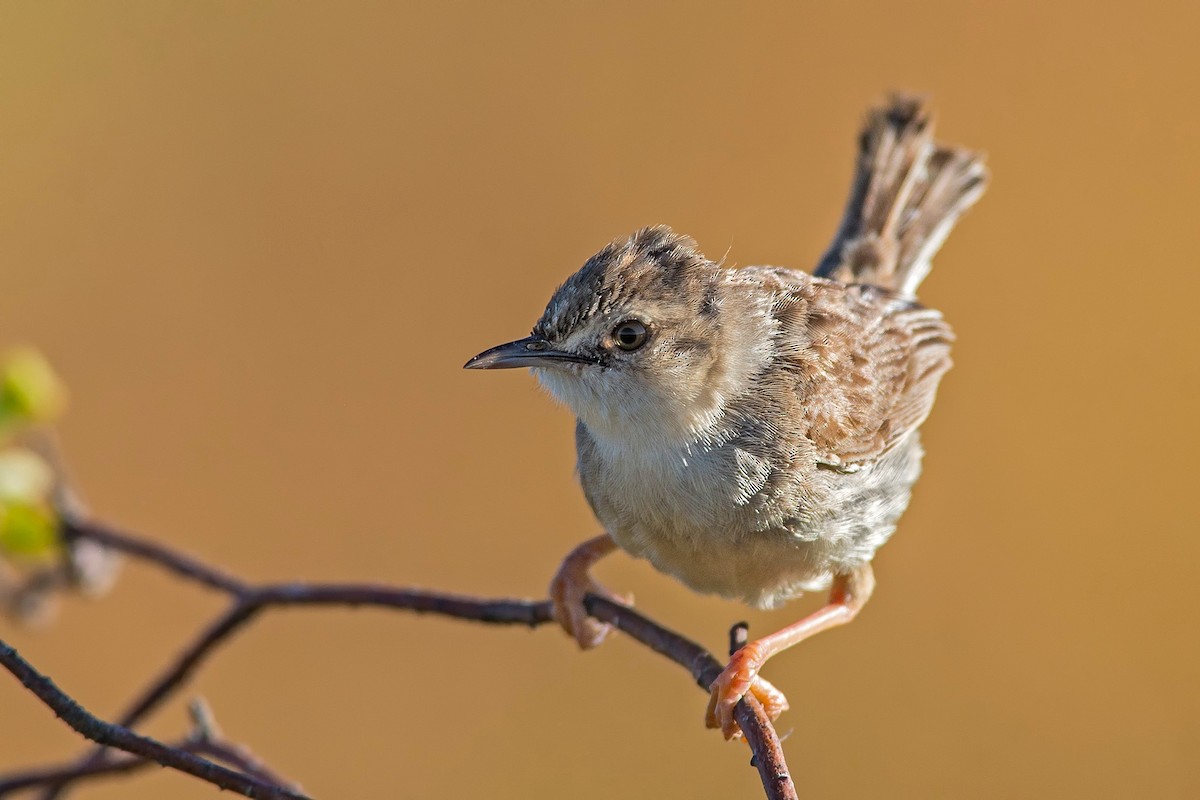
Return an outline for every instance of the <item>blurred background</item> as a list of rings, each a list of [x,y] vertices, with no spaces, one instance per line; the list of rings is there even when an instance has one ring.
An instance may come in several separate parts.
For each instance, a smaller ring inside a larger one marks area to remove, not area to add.
[[[898,534],[875,561],[880,588],[861,619],[772,661],[766,672],[794,706],[778,723],[802,797],[1200,797],[1196,476],[1200,170],[1196,3],[946,3],[651,4],[631,3],[4,3],[0,15],[0,343],[41,347],[70,385],[73,404],[60,429],[77,478],[97,515],[256,579],[375,580],[493,596],[540,597],[562,554],[598,531],[573,477],[572,420],[521,373],[463,373],[469,355],[527,332],[555,286],[611,237],[666,222],[736,264],[814,265],[840,219],[861,115],[893,88],[920,90],[935,98],[941,138],[987,151],[995,182],[947,243],[921,296],[957,326],[956,361],[925,431],[926,471]],[[679,668],[620,638],[582,655],[556,630],[499,629],[395,613],[333,610],[271,613],[216,656],[183,694],[207,697],[226,731],[319,798],[446,796],[451,780],[483,798],[754,797],[761,791],[744,749],[701,727],[705,698]],[[112,717],[225,600],[130,564],[106,599],[67,601],[53,625],[33,632],[0,620],[1,635],[93,711]],[[814,596],[770,614],[699,596],[622,555],[597,572],[651,615],[717,650],[739,617],[763,634],[818,605]],[[82,742],[12,679],[0,675],[0,770],[68,758]],[[207,798],[213,788],[166,770],[82,788],[79,798]],[[147,723],[147,733],[173,739],[188,726],[182,697]]]

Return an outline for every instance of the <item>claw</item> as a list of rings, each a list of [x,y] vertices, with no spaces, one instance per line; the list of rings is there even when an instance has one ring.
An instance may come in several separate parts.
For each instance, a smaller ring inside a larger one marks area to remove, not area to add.
[[[633,596],[622,597],[615,595],[591,579],[587,570],[595,560],[615,548],[615,544],[605,535],[584,543],[565,558],[550,585],[549,591],[553,616],[568,636],[574,639],[582,649],[591,649],[602,643],[612,631],[612,626],[589,617],[583,602],[587,594],[597,595],[623,605],[633,605]]]
[[[575,639],[582,650],[591,649],[602,643],[612,631],[611,625],[600,622],[588,616],[582,601],[587,593],[595,593],[599,587],[589,580],[582,583],[563,579],[560,573],[551,584],[550,593],[554,617],[567,635]]]
[[[734,710],[741,699],[749,692],[763,705],[765,713],[773,721],[789,708],[787,699],[780,690],[757,674],[764,660],[752,644],[739,650],[732,656],[728,665],[713,683],[706,713],[706,727],[719,728],[726,740],[741,738],[743,734],[734,716]]]

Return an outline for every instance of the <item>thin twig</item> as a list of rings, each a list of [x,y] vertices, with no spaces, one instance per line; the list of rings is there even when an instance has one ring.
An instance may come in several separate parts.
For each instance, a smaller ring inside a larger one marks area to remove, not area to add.
[[[760,701],[750,693],[743,698],[749,710],[758,723],[746,727],[739,716],[739,722],[754,754],[750,764],[758,770],[767,796],[797,800],[798,796],[783,754],[781,743]],[[742,620],[731,627],[729,633],[729,656],[733,655],[748,643],[749,635],[749,624]]]
[[[749,624],[744,621],[740,621],[731,626],[729,633],[729,648],[728,653],[731,657],[740,649],[747,644],[749,637]]]
[[[169,745],[171,748],[196,755],[206,756],[225,763],[263,782],[298,792],[302,791],[298,785],[275,774],[245,747],[226,741],[217,728],[206,705],[200,711],[197,706],[203,702],[198,699],[190,706],[196,730],[192,735]],[[60,783],[68,783],[116,775],[126,775],[159,765],[156,761],[132,755],[124,755],[116,757],[109,757],[90,765],[84,765],[74,762],[12,773],[0,784],[0,797],[12,792]]]
[[[261,606],[249,605],[239,601],[205,628],[158,679],[152,682],[139,698],[118,718],[118,724],[131,728],[174,693],[199,666],[209,652],[244,626],[261,610]]]
[[[37,671],[10,646],[0,640],[0,664],[10,671],[27,688],[71,727],[86,738],[105,746],[111,746],[192,775],[222,788],[234,791],[256,800],[310,800],[305,796],[267,784],[151,738],[134,733],[126,728],[100,720],[59,689],[51,680]]]
[[[194,733],[189,742],[191,752],[211,757],[223,762],[265,783],[302,793],[302,788],[296,783],[280,776],[274,772],[246,746],[227,741],[221,732],[211,708],[203,698],[196,697],[189,703],[189,713],[193,721]]]
[[[136,756],[121,756],[106,759],[90,764],[81,764],[78,760],[67,763],[36,768],[7,774],[0,783],[0,798],[11,792],[51,785],[67,785],[79,780],[116,775],[130,774],[156,765],[156,762]],[[191,752],[194,743],[186,741],[175,743],[174,748]]]
[[[753,753],[752,762],[757,769],[767,798],[771,800],[798,800],[798,794],[790,774],[778,736],[760,701],[751,694],[746,694],[735,709],[735,716]]]
[[[237,596],[249,592],[250,586],[243,581],[216,568],[159,543],[121,533],[94,520],[77,518],[72,515],[63,515],[61,533],[65,543],[77,539],[88,539],[109,548],[157,565],[191,581]]]
[[[106,758],[94,763],[85,765],[76,761],[9,774],[0,784],[0,797],[14,791],[58,784],[69,784],[82,780],[115,775],[128,775],[159,764],[156,761],[133,755]],[[167,746],[176,750],[209,757],[225,763],[265,783],[298,791],[294,784],[281,778],[248,753],[244,747],[221,741],[189,738]]]
[[[292,782],[280,777],[258,759],[246,747],[216,740],[192,742],[191,750],[198,754],[204,755],[225,763],[250,776],[266,784],[298,792],[299,788]]]

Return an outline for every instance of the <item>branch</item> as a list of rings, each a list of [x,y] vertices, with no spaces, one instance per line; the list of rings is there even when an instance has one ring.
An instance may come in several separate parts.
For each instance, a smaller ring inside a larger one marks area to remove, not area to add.
[[[368,584],[328,584],[288,583],[253,585],[169,548],[122,533],[89,520],[68,517],[63,520],[65,540],[90,540],[162,568],[184,578],[232,596],[232,606],[197,634],[177,658],[134,701],[116,724],[123,730],[131,727],[172,696],[215,650],[267,608],[281,606],[370,606],[414,611],[491,624],[538,626],[552,621],[550,601],[488,600]],[[589,614],[620,629],[633,638],[684,667],[705,692],[724,666],[703,647],[622,605],[589,594],[584,602]],[[755,755],[755,760],[768,800],[793,800],[797,798],[775,730],[757,700],[748,695],[737,706],[734,713]],[[111,741],[94,740],[103,745],[41,785],[48,787],[41,800],[54,800],[75,778],[113,763],[105,759],[106,745],[137,753]],[[10,785],[0,779],[0,793]]]
[[[97,718],[63,692],[48,678],[37,671],[10,646],[0,640],[0,663],[72,728],[85,737],[103,746],[111,746],[200,778],[221,788],[231,790],[256,800],[310,800],[305,796],[267,784],[151,738],[136,734],[124,727],[105,722]]]
[[[192,702],[191,711],[196,727],[194,734],[169,746],[173,749],[196,755],[205,755],[227,764],[264,783],[299,791],[297,786],[275,774],[245,747],[224,740],[217,729],[206,704],[198,699]],[[11,774],[0,785],[0,796],[15,791],[60,783],[71,783],[81,780],[134,773],[156,765],[156,761],[136,756],[124,756],[103,760],[91,765],[71,763],[46,767]]]
[[[186,579],[236,596],[247,592],[250,588],[248,584],[211,566],[157,543],[123,534],[94,522],[84,520],[69,514],[63,514],[61,535],[65,543],[86,539],[131,556],[157,565]]]
[[[213,757],[265,783],[283,787],[300,792],[300,786],[277,775],[246,747],[226,740],[221,733],[211,709],[203,698],[196,698],[189,704],[189,712],[193,721],[195,731],[189,742],[195,752]]]
[[[115,758],[107,758],[89,765],[74,762],[9,774],[0,784],[0,796],[9,792],[51,785],[70,784],[82,780],[113,775],[131,774],[158,764],[155,760],[134,756],[126,756]],[[196,755],[205,755],[233,766],[264,783],[279,787],[287,787],[289,783],[277,777],[254,758],[248,755],[243,747],[218,741],[201,741],[189,738],[167,746],[172,749]]]
[[[135,756],[125,756],[117,758],[106,759],[90,765],[81,764],[76,761],[63,764],[35,768],[20,772],[9,773],[0,784],[0,796],[14,791],[50,785],[64,785],[91,778],[134,773],[154,765],[156,762]],[[194,752],[195,744],[186,741],[175,743],[174,748],[188,752]]]

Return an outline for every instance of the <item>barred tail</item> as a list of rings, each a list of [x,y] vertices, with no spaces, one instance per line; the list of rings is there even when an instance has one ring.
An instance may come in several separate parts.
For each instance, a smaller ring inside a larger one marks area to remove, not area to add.
[[[944,146],[934,143],[932,118],[922,99],[896,94],[886,106],[871,110],[861,134],[857,170],[843,220],[832,244],[815,271],[815,275],[844,282],[879,285],[911,298],[931,268],[930,261],[953,227],[959,216],[979,199],[986,187],[988,175],[982,156],[961,148]]]

